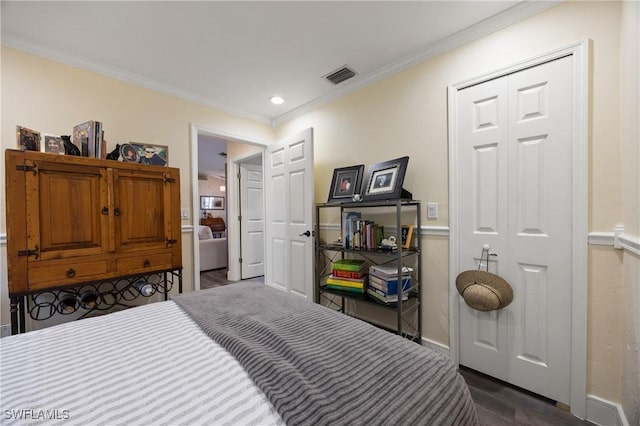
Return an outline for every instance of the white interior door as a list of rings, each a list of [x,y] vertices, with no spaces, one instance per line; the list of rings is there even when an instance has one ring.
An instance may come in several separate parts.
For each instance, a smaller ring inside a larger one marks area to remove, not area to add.
[[[241,242],[241,279],[248,279],[264,275],[264,218],[263,195],[263,169],[261,164],[241,163],[240,168],[240,206],[241,210],[240,214]]]
[[[483,245],[488,244],[497,256],[491,259],[489,269],[506,279],[513,287],[514,299],[511,305],[501,311],[481,312],[471,309],[459,298],[459,357],[460,363],[560,402],[570,404],[571,365],[572,273],[572,171],[573,127],[572,122],[573,62],[568,56],[459,91],[457,116],[459,183],[459,271],[478,268]]]
[[[265,237],[266,241],[266,256],[265,283],[275,288],[298,295],[313,303],[313,288],[314,262],[312,233],[313,227],[313,204],[314,200],[313,185],[313,132],[310,128],[298,134],[287,137],[267,147],[264,162],[266,209]]]

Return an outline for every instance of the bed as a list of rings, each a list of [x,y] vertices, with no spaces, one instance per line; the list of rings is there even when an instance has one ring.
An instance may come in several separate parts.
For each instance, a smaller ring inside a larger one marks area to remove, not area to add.
[[[446,357],[410,341],[316,304],[309,303],[256,282],[241,283],[175,296],[170,300],[0,339],[0,397],[3,425],[48,423],[88,425],[359,425],[387,424],[476,425],[475,409],[466,384]]]

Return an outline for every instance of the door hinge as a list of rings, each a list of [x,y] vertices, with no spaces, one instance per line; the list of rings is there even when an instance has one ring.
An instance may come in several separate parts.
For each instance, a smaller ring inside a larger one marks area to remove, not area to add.
[[[239,263],[242,264],[243,263],[243,259],[241,258],[239,258]]]
[[[175,183],[176,181],[176,179],[172,177],[168,176],[165,176],[164,181],[165,184],[170,183]]]
[[[37,164],[33,163],[35,164],[32,166],[22,164],[16,165],[16,170],[25,172],[29,172],[29,171],[33,172],[34,175],[37,175]]]
[[[39,257],[39,248],[37,244],[34,249],[20,250],[19,250],[17,254],[19,257],[24,256],[28,257],[33,256],[35,256],[36,261]]]
[[[177,242],[177,240],[176,239],[172,239],[166,238],[166,243],[167,245],[176,244]]]
[[[241,173],[239,170],[237,173],[237,179],[240,180],[241,178]]]
[[[238,217],[238,221],[241,222],[242,221],[242,217],[240,214]]]

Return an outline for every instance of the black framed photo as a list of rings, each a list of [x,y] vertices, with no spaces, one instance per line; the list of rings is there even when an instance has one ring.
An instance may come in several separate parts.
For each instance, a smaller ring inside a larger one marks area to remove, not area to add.
[[[344,202],[351,201],[354,195],[360,194],[364,169],[364,165],[356,165],[354,166],[346,167],[334,169],[328,200],[328,202]]]
[[[363,195],[363,200],[390,200],[402,198],[402,188],[409,157],[403,157],[371,165],[369,166],[367,180]]]

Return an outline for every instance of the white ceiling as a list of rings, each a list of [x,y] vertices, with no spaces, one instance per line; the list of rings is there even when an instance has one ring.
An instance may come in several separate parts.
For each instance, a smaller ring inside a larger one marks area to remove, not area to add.
[[[255,120],[277,124],[307,109],[357,89],[437,54],[549,7],[553,2],[491,1],[356,1],[348,2],[332,1],[236,2],[208,1],[121,1],[115,2],[1,1],[2,44],[177,96]],[[358,76],[335,86],[322,77],[346,64],[353,68]],[[271,105],[269,98],[276,94],[286,98],[283,105]]]

